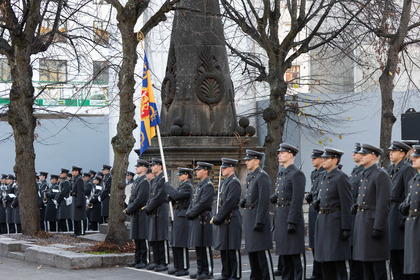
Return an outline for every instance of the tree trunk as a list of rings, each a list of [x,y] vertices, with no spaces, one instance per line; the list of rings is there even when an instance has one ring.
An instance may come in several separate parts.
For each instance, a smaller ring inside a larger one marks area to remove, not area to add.
[[[32,67],[30,63],[30,56],[25,46],[21,49],[15,47],[15,53],[10,64],[11,65],[12,87],[10,91],[10,100],[8,118],[8,123],[12,126],[14,134],[16,156],[15,161],[14,171],[18,180],[19,192],[19,200],[22,230],[23,234],[28,235],[32,235],[37,234],[40,230],[40,213],[38,203],[37,187],[35,177],[35,155],[33,143],[34,141],[34,132],[36,124],[36,120],[33,114],[34,90],[32,83]]]
[[[114,155],[114,160],[112,172],[112,181],[109,214],[109,231],[106,237],[106,242],[122,245],[126,244],[129,240],[127,231],[124,223],[127,217],[123,214],[125,194],[125,180],[129,159],[129,155],[133,148],[135,143],[135,139],[132,133],[137,126],[134,119],[136,106],[134,104],[133,99],[135,83],[134,72],[138,57],[136,51],[138,43],[134,29],[134,24],[119,21],[118,27],[121,33],[123,52],[123,60],[120,72],[118,85],[120,106],[119,119],[117,126],[117,135],[113,137],[111,142],[113,147]]]
[[[272,191],[274,191],[275,180],[279,169],[277,155],[277,151],[282,140],[286,118],[285,103],[285,97],[287,90],[287,83],[282,79],[277,78],[277,75],[274,75],[276,78],[270,82],[270,103],[268,108],[264,110],[263,117],[267,124],[267,134],[265,140],[264,147],[266,148],[265,153],[265,167],[264,169],[268,174],[272,182]]]

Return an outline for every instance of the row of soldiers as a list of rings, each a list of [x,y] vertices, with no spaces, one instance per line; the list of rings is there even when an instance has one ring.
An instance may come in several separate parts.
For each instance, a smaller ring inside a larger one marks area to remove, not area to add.
[[[54,232],[68,232],[73,231],[75,236],[84,234],[88,229],[94,231],[98,230],[99,223],[106,223],[108,217],[111,182],[112,178],[110,172],[112,166],[104,165],[101,172],[90,171],[82,174],[82,168],[73,165],[71,172],[63,167],[59,175],[54,174],[50,174],[50,184],[47,183],[48,172],[41,172],[37,179],[37,185],[38,201],[40,213],[40,225],[42,230]],[[0,221],[0,234],[17,233],[21,233],[21,227],[19,206],[18,199],[18,183],[16,177],[10,174],[8,175],[3,174],[0,188],[1,192]]]
[[[213,273],[212,246],[221,252],[222,268],[221,279],[241,279],[241,258],[240,254],[242,230],[245,238],[245,249],[248,254],[251,270],[251,279],[273,279],[277,275],[282,275],[282,279],[305,279],[306,274],[305,251],[305,226],[302,209],[304,196],[310,205],[309,223],[310,246],[314,255],[314,275],[309,279],[391,279],[391,271],[394,279],[420,279],[420,259],[419,226],[420,146],[415,144],[412,165],[407,160],[411,147],[400,141],[394,141],[389,148],[392,164],[387,172],[377,164],[383,152],[380,148],[367,144],[357,144],[353,154],[356,165],[351,175],[347,176],[341,169],[340,162],[343,152],[334,148],[314,149],[312,155],[314,170],[311,175],[312,183],[311,191],[305,196],[305,174],[293,164],[298,148],[283,142],[278,150],[278,160],[281,167],[276,179],[275,192],[270,195],[271,180],[259,165],[265,153],[248,150],[245,160],[249,171],[243,196],[240,183],[235,174],[237,160],[222,158],[221,172],[226,179],[219,186],[215,208],[213,210],[214,187],[209,177],[213,164],[198,161],[195,170],[199,183],[194,188],[189,181],[195,171],[187,168],[179,168],[177,189],[164,179],[161,159],[153,158],[151,164],[139,158],[136,166],[137,177],[132,186],[131,195],[125,213],[129,215],[132,223],[130,237],[135,240],[136,250],[134,259],[128,266],[166,272],[169,259],[168,239],[172,242],[174,265],[167,273],[179,276],[189,275],[188,248],[195,248],[197,257],[197,272],[189,277],[193,279],[210,279]],[[168,200],[174,208],[171,237],[168,236]],[[278,269],[274,272],[270,251],[273,247],[273,238],[279,260]],[[155,177],[151,182],[144,176],[149,164]],[[269,203],[275,204],[275,215],[271,224],[269,215]],[[153,248],[154,256],[153,262],[149,258],[149,248]],[[242,217],[238,207],[243,208]],[[391,259],[391,269],[387,263]],[[213,239],[213,226],[216,234]]]

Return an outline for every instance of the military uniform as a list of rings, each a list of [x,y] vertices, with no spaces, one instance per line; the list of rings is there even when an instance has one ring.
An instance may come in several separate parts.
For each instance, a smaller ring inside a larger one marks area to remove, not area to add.
[[[188,270],[190,265],[189,262],[188,244],[189,240],[190,223],[185,216],[190,204],[193,187],[189,180],[185,181],[180,183],[178,187],[175,190],[169,183],[165,183],[165,190],[173,204],[174,210],[174,217],[172,229],[171,242],[173,253],[174,269],[167,272],[170,274],[174,274],[177,276],[183,276],[189,274]],[[178,168],[178,176],[185,174],[192,178],[193,169],[184,168]]]
[[[111,191],[112,177],[110,172],[102,176],[104,177],[103,178],[102,180],[103,184],[103,188],[100,197],[99,195],[99,200],[101,203],[101,214],[103,221],[103,223],[107,223],[107,221],[109,213],[109,203]],[[102,170],[106,169],[109,170],[111,169],[111,166],[107,165],[103,165],[103,169]]]
[[[12,204],[15,197],[13,185],[13,180],[15,179],[13,175],[9,174],[7,178],[7,179],[12,180],[12,183],[7,186],[7,192],[6,190],[7,195],[6,200],[6,221],[9,233],[16,233],[16,231],[14,223],[14,217]]]
[[[349,177],[352,187],[351,192],[352,190],[352,204],[355,205],[357,204],[358,191],[361,184],[362,173],[364,169],[364,166],[360,164],[360,165],[354,167]],[[353,257],[350,261],[350,280],[356,280],[363,279],[363,266],[362,262],[353,259]],[[352,153],[357,153],[360,151],[361,147],[360,143],[355,143],[355,148]],[[353,232],[356,211],[351,215],[352,219],[352,234]],[[353,251],[353,233],[350,238],[352,253]],[[353,252],[352,255],[353,256]]]
[[[91,230],[95,231],[99,230],[99,224],[102,220],[101,211],[101,204],[98,199],[101,193],[102,189],[102,185],[95,185],[92,181],[92,186],[90,198],[88,202],[89,207],[88,208],[87,215],[89,222],[89,226]],[[98,180],[99,184],[103,181],[102,180],[99,176],[97,176],[93,179]]]
[[[315,244],[314,240],[315,228],[316,218],[317,220],[318,211],[314,209],[314,205],[312,203],[317,200],[319,190],[318,186],[319,184],[319,180],[322,176],[325,171],[322,166],[318,169],[314,169],[311,173],[311,178],[312,186],[310,191],[305,197],[305,199],[309,205],[308,216],[308,228],[309,246],[312,250],[313,257],[315,253]],[[313,264],[313,275],[310,279],[321,279],[321,270],[320,263],[314,259]],[[313,159],[320,158],[324,151],[317,149],[313,149],[311,157]]]
[[[46,231],[45,214],[45,204],[43,203],[44,197],[45,199],[45,194],[48,188],[48,184],[46,180],[40,180],[39,184],[38,193],[38,201],[40,212],[40,220],[41,230],[42,228],[45,232]],[[45,179],[48,175],[48,173],[47,172],[40,172],[40,175],[45,176]]]
[[[72,231],[71,212],[71,205],[69,201],[70,194],[71,190],[71,182],[67,180],[67,174],[70,170],[64,169],[61,169],[61,174],[66,174],[61,180],[59,187],[59,191],[56,195],[55,200],[56,205],[58,205],[57,215],[57,219],[59,223],[59,231],[63,232],[67,232]]]
[[[74,226],[74,235],[76,236],[85,234],[85,229],[82,221],[86,219],[86,198],[84,192],[84,183],[82,179],[81,175],[73,176],[72,189],[71,194],[73,198],[72,209],[72,218]],[[77,170],[80,172],[81,168],[73,165],[73,170]]]
[[[259,167],[247,175],[246,181],[247,183],[245,193],[240,203],[241,208],[245,208],[243,214],[243,226],[245,241],[245,250],[247,251],[251,268],[250,280],[257,279],[274,279],[272,262],[269,250],[273,248],[269,211],[269,203],[270,197],[271,181],[267,173]],[[265,153],[250,150],[246,150],[246,154],[245,160],[257,159],[261,160]]]
[[[18,187],[17,183],[14,183],[12,188],[15,196],[12,202],[11,206],[13,209],[13,220],[15,228],[15,232],[17,233],[21,233],[22,231],[21,226],[20,209],[18,195],[19,194]]]
[[[240,183],[235,174],[233,174],[222,182],[219,190],[218,201],[218,210],[213,220],[216,231],[216,236],[214,244],[214,248],[221,251],[222,267],[222,277],[229,279],[241,279],[241,259],[240,254],[242,234],[242,218],[238,206],[242,191]],[[222,158],[222,164],[221,168],[232,167],[236,167],[238,161],[230,159]]]
[[[270,198],[271,202],[276,204],[274,223],[274,239],[276,242],[276,253],[282,257],[283,267],[282,279],[300,279],[306,275],[305,259],[304,255],[305,251],[305,243],[304,238],[305,232],[302,206],[304,197],[306,179],[304,174],[293,163],[279,172],[277,176],[275,193]],[[291,145],[282,143],[279,148],[278,152],[288,152],[296,155],[298,149]]]
[[[348,279],[347,271],[345,262],[351,258],[350,236],[352,227],[350,209],[352,204],[351,193],[351,184],[347,175],[337,167],[323,174],[319,184],[318,206],[319,212],[316,223],[315,236],[315,259],[322,264],[322,279],[330,280],[343,279]],[[341,158],[342,152],[338,150],[330,148],[326,148],[322,158]]]
[[[149,248],[147,239],[148,237],[148,218],[143,210],[141,210],[146,204],[149,197],[149,192],[150,184],[145,174],[135,180],[132,185],[130,198],[125,213],[130,216],[130,238],[134,240],[136,248],[133,264],[137,268],[145,268],[149,262]],[[137,166],[142,166],[138,164],[148,167],[149,163],[147,161],[138,160]]]
[[[7,187],[5,183],[4,182],[7,176],[8,175],[2,174],[1,182],[2,180],[2,182],[0,186],[0,234],[6,234],[8,233],[6,219],[7,190]]]
[[[386,262],[389,258],[390,254],[389,245],[389,238],[388,215],[390,200],[390,194],[391,184],[388,175],[384,170],[374,163],[363,171],[361,186],[359,187],[357,203],[357,212],[355,220],[353,235],[353,259],[358,260],[363,262],[364,272],[364,279],[368,280],[373,279],[388,279],[387,271]],[[381,152],[380,149],[368,144],[362,144],[362,150],[358,153],[374,153],[378,156]]]
[[[400,207],[402,214],[407,217],[405,223],[404,250],[404,273],[408,279],[416,280],[420,279],[420,237],[419,239],[420,233],[420,174],[417,167],[417,174],[410,180],[407,198]],[[420,155],[420,146],[413,146],[414,150],[415,150],[413,155],[418,162]]]
[[[146,213],[149,217],[149,224],[148,237],[149,243],[153,249],[153,254],[154,264],[148,265],[147,270],[163,271],[168,269],[167,265],[169,261],[168,230],[169,232],[168,222],[169,218],[168,214],[169,210],[167,199],[167,194],[164,186],[165,182],[164,173],[162,172],[152,180],[150,194],[145,210]],[[161,159],[153,158],[150,165],[154,165],[157,164],[162,165]]]
[[[196,184],[191,203],[187,212],[187,219],[191,220],[190,225],[190,241],[189,243],[190,247],[195,247],[197,259],[197,272],[196,277],[199,279],[205,279],[213,274],[213,255],[211,247],[213,244],[213,228],[211,222],[210,224],[212,207],[215,191],[214,186],[209,177],[208,177]],[[210,171],[213,165],[205,162],[197,162],[196,170],[201,169],[209,170]]]
[[[53,200],[54,200],[56,196],[59,192],[59,187],[58,183],[53,183],[47,188],[46,193],[47,201],[45,209],[45,219],[48,232],[49,231],[58,231],[57,222],[57,209],[55,204]],[[53,174],[49,176],[58,180],[59,175],[55,175]]]
[[[402,216],[399,210],[400,205],[404,201],[408,194],[410,180],[415,176],[416,170],[408,163],[403,159],[395,165],[393,165],[389,175],[391,182],[391,204],[388,218],[390,234],[390,261],[394,280],[401,280],[405,279],[403,271],[404,267],[404,229],[405,217]],[[406,153],[411,149],[410,146],[398,141],[394,141],[388,150],[399,151]]]

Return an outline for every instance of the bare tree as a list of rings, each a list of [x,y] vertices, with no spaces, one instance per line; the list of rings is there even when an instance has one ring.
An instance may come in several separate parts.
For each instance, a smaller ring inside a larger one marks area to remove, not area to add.
[[[113,146],[114,154],[114,160],[112,172],[113,177],[111,191],[109,221],[109,230],[105,241],[121,245],[125,244],[128,240],[127,232],[124,225],[125,217],[123,212],[125,193],[125,177],[128,165],[128,157],[134,146],[135,142],[132,132],[137,126],[134,118],[136,105],[134,105],[133,98],[135,90],[135,67],[138,60],[138,55],[136,50],[139,43],[134,28],[139,18],[148,7],[150,0],[145,0],[141,1],[135,0],[129,0],[124,4],[117,0],[105,0],[109,3],[116,9],[117,13],[118,28],[121,34],[122,52],[122,64],[119,72],[118,93],[120,105],[119,106],[120,110],[119,119],[117,127],[117,134],[113,137],[111,142]],[[159,9],[145,24],[140,30],[145,37],[149,31],[160,22],[166,20],[165,13],[169,12],[172,8],[179,0],[166,0]]]
[[[255,81],[267,83],[269,87],[269,106],[263,112],[263,118],[267,125],[267,133],[264,144],[266,151],[265,169],[271,178],[275,178],[278,169],[277,160],[277,150],[282,140],[288,112],[299,114],[300,110],[296,110],[297,103],[286,99],[292,85],[285,80],[285,73],[299,57],[311,51],[319,49],[333,42],[353,22],[355,18],[370,1],[365,1],[361,4],[354,1],[324,0],[320,1],[294,0],[283,1],[279,0],[245,1],[221,0],[226,16],[236,24],[242,33],[255,42],[265,55],[266,62],[253,53],[244,53],[238,47],[227,44],[231,51],[241,58],[246,65],[245,69],[252,68],[256,70]],[[290,30],[282,35],[279,29],[286,18],[290,25]],[[346,5],[352,7],[353,14],[344,13]]]

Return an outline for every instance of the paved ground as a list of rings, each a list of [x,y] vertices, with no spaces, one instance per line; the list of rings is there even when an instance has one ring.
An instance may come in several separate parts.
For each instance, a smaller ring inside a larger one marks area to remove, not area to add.
[[[41,266],[34,263],[27,262],[0,257],[0,279],[15,280],[13,279],[36,280],[44,280],[48,279],[57,280],[62,280],[79,279],[88,280],[99,279],[103,280],[114,279],[122,280],[145,279],[189,279],[189,277],[179,277],[171,276],[165,273],[157,273],[144,270],[140,270],[133,268],[122,267],[102,268],[91,269],[69,270],[62,269],[46,266]],[[249,279],[250,271],[248,258],[245,254],[242,258],[242,265],[243,279]],[[216,258],[214,261],[215,269],[214,278],[216,279],[220,277],[221,265],[220,259]],[[308,263],[307,270],[307,275],[310,276],[312,271],[312,259],[311,252],[306,253]],[[196,270],[195,261],[191,261],[190,273],[195,273]],[[273,253],[273,263],[275,267],[278,259]],[[281,277],[277,277],[277,279],[281,279]]]

